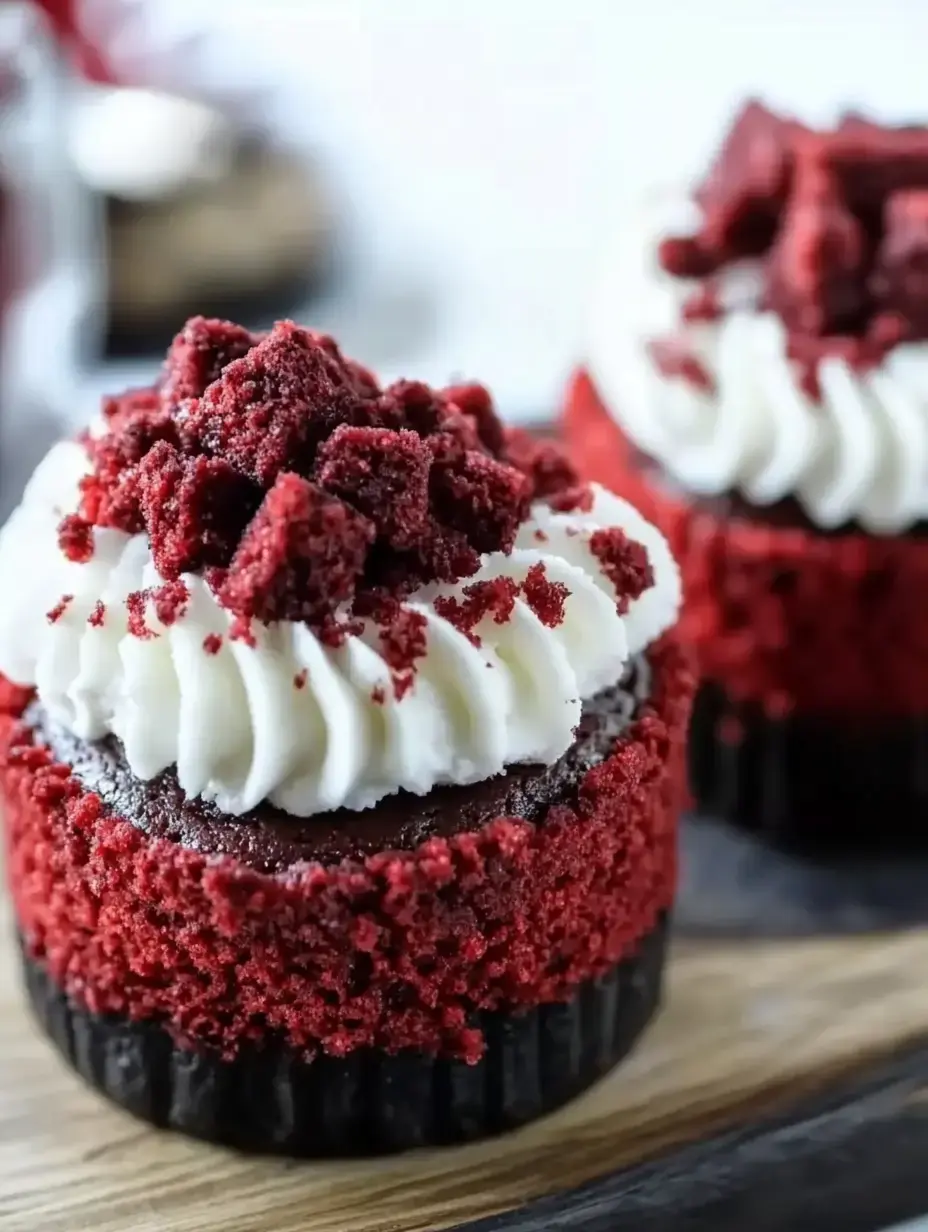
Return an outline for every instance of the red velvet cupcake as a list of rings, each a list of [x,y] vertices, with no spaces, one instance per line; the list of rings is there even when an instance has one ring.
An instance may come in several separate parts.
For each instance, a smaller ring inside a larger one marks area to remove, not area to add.
[[[679,605],[679,576],[663,537],[629,505],[595,485],[581,485],[562,455],[503,428],[481,386],[434,390],[408,381],[383,388],[325,337],[283,322],[262,338],[229,324],[194,319],[174,341],[159,386],[111,400],[91,434],[52,449],[0,538],[0,576],[12,598],[1,614],[0,774],[10,877],[28,990],[39,1019],[64,1055],[96,1087],[146,1120],[245,1148],[305,1154],[376,1152],[470,1138],[518,1124],[562,1103],[620,1060],[658,1003],[667,921],[675,884],[675,842],[691,684],[684,658],[667,635]]]
[[[622,493],[664,528],[680,561],[686,599],[682,631],[697,650],[702,681],[694,716],[691,775],[698,806],[773,835],[803,842],[829,838],[884,842],[891,836],[924,839],[928,790],[928,626],[921,611],[928,584],[928,129],[886,129],[849,115],[832,131],[818,132],[752,103],[742,111],[706,178],[694,188],[655,199],[625,233],[597,307],[588,366],[573,379],[564,419],[568,445],[583,474]]]

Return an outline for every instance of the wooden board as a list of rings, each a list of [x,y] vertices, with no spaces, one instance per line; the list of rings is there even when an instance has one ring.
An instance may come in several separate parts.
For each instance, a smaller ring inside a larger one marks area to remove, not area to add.
[[[6,1232],[407,1232],[441,1229],[492,1216],[487,1229],[649,1229],[685,1227],[731,1230],[870,1228],[928,1209],[928,994],[921,983],[928,972],[928,930],[893,935],[765,940],[676,940],[670,969],[666,1010],[627,1066],[566,1110],[509,1137],[470,1147],[372,1162],[313,1165],[242,1157],[148,1129],[97,1099],[53,1053],[25,1015],[8,940],[0,947],[0,1227]],[[820,1219],[823,1199],[836,1222]],[[555,1194],[536,1210],[528,1203]]]

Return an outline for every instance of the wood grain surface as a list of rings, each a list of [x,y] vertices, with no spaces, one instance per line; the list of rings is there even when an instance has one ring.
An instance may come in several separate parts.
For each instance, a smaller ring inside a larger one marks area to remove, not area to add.
[[[928,968],[928,933],[747,942],[678,940],[669,971],[666,1010],[628,1064],[565,1111],[508,1137],[460,1149],[416,1154],[377,1162],[313,1165],[241,1157],[147,1128],[97,1099],[57,1058],[29,1021],[19,991],[8,918],[4,918],[0,966],[0,1228],[15,1232],[405,1232],[439,1229],[511,1209],[546,1194],[556,1193],[796,1107],[928,1039],[928,999],[919,978]]]

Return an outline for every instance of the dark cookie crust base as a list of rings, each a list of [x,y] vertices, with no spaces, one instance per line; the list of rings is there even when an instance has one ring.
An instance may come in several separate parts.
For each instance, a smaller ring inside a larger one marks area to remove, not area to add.
[[[658,1007],[668,928],[665,914],[634,954],[602,977],[584,982],[567,1004],[546,1004],[522,1013],[484,1012],[478,1015],[487,1045],[483,1058],[475,1066],[410,1051],[396,1055],[364,1048],[342,1059],[321,1055],[306,1063],[282,1042],[243,1051],[232,1060],[178,1048],[163,1027],[111,1015],[97,1015],[72,1003],[36,962],[23,953],[24,984],[35,1015],[60,1052],[89,1084],[135,1115],[155,1125],[252,1152],[311,1157],[377,1154],[464,1141],[509,1130],[557,1108],[594,1083],[628,1053]]]
[[[704,683],[696,694],[688,751],[690,786],[699,812],[728,821],[789,848],[802,851],[928,849],[928,719],[904,718],[835,722],[834,717],[794,714],[781,718],[767,716],[759,707],[731,702],[717,686]]]

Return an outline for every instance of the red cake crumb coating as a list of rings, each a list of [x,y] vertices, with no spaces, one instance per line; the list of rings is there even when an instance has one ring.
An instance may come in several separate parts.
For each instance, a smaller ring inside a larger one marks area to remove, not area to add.
[[[771,717],[792,711],[873,718],[924,715],[928,696],[928,624],[923,617],[928,594],[928,539],[920,537],[883,537],[852,531],[826,535],[804,526],[779,526],[713,511],[712,507],[663,492],[602,404],[589,377],[581,371],[570,384],[564,419],[564,439],[579,470],[631,501],[666,534],[683,575],[684,604],[677,630],[695,651],[700,676],[721,686],[732,701],[759,703]]]
[[[672,901],[675,876],[675,821],[682,790],[684,736],[693,684],[684,654],[667,641],[652,650],[653,696],[607,760],[585,774],[576,793],[534,824],[516,817],[499,817],[478,832],[428,840],[411,852],[384,852],[338,866],[300,865],[278,875],[257,873],[225,856],[206,856],[164,839],[152,840],[129,823],[105,813],[97,796],[84,792],[67,765],[56,765],[19,719],[23,691],[10,690],[2,697],[12,710],[0,719],[0,793],[5,807],[9,882],[27,951],[72,998],[91,1011],[164,1021],[181,1044],[216,1047],[230,1056],[247,1040],[278,1032],[299,1049],[342,1055],[367,1044],[393,1052],[406,1046],[476,1062],[484,1046],[471,1015],[479,1008],[531,1006],[568,997],[578,983],[603,973],[634,948]]]
[[[751,101],[739,113],[709,173],[693,193],[704,214],[696,236],[666,236],[658,247],[659,262],[673,275],[704,280],[701,288],[684,306],[681,323],[725,315],[714,286],[720,270],[746,258],[758,263],[765,287],[757,307],[775,312],[786,326],[788,355],[799,365],[802,385],[811,397],[819,397],[818,364],[825,356],[839,356],[860,370],[877,365],[899,341],[928,338],[928,297],[924,294],[928,256],[928,128],[886,128],[849,115],[830,131],[816,131]],[[711,391],[707,373],[676,337],[653,339],[654,361],[664,373]]]

